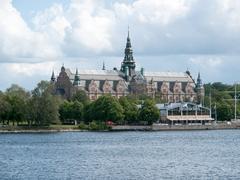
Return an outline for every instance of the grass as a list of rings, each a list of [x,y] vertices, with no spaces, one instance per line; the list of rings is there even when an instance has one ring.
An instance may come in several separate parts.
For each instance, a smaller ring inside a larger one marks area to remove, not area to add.
[[[49,128],[52,129],[79,129],[79,126],[77,125],[64,125],[58,124],[60,125],[50,125]]]
[[[78,125],[58,125],[42,126],[32,126],[30,127],[26,125],[26,126],[21,125],[21,126],[14,125],[16,126],[11,125],[7,125],[1,126],[0,124],[0,130],[14,131],[15,130],[43,130],[41,129],[46,130],[62,130],[79,129]]]

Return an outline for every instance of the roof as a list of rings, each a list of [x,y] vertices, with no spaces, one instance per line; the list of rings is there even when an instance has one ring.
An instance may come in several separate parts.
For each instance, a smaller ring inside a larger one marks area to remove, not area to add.
[[[204,115],[196,116],[188,116],[184,115],[183,117],[179,116],[168,116],[167,119],[171,121],[187,121],[185,120],[190,121],[214,121],[214,119],[210,117],[205,115],[204,117]]]
[[[187,73],[181,72],[145,72],[144,74],[148,82],[149,81],[152,79],[154,80],[152,81],[165,81],[170,82],[168,81],[172,82],[174,81],[185,82],[193,82],[193,80]]]
[[[201,105],[196,104],[191,102],[180,102],[178,103],[161,104],[156,104],[157,108],[161,110],[171,110],[177,108],[181,108],[182,110],[186,110],[190,107],[188,106],[197,107],[198,109],[200,108],[208,110],[210,110],[209,108],[205,107],[204,107]]]
[[[167,82],[174,82],[178,81],[183,83],[184,82],[194,82],[192,78],[187,73],[181,72],[146,72],[145,71],[144,76],[148,82],[152,80],[156,82],[162,82],[166,81]],[[79,74],[81,80],[93,80],[91,79],[98,80],[106,80],[114,81],[123,80],[123,73],[119,71],[115,70],[89,70],[79,69],[78,75]],[[69,70],[71,69],[66,68],[66,70],[65,70],[67,74],[70,78],[72,80],[74,79],[75,73],[73,73]],[[136,71],[136,75],[141,75],[140,72]]]
[[[113,81],[116,80],[122,80],[124,79],[120,76],[120,72],[115,70],[79,70],[78,74],[79,74],[81,80],[107,80],[105,79]],[[70,79],[74,79],[75,73],[73,73],[69,70],[71,69],[66,69],[66,71]]]

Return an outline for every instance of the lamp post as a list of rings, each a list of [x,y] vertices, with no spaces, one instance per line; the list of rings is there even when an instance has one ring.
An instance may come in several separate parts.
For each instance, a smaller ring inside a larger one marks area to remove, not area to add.
[[[215,120],[217,123],[217,106],[215,102]]]
[[[235,98],[234,99],[235,103],[235,107],[234,111],[235,119],[234,119],[236,122],[237,118],[237,81],[235,84]]]
[[[210,102],[210,116],[212,119],[212,98],[211,89],[211,85],[210,88],[210,92],[209,96]]]

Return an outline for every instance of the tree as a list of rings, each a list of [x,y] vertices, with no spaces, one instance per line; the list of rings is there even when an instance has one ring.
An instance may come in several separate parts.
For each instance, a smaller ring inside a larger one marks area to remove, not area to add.
[[[6,95],[13,96],[18,96],[22,98],[22,99],[26,99],[30,97],[30,93],[23,88],[18,85],[14,84],[12,84],[11,87],[6,90]]]
[[[30,97],[30,96],[29,92],[25,91],[24,88],[21,87],[17,85],[12,85],[11,87],[6,90],[6,99],[7,101],[10,105],[11,106],[10,111],[8,115],[8,119],[12,121],[14,126],[15,122],[16,121],[18,125],[19,123],[20,122],[25,120],[26,109],[27,107],[27,101]]]
[[[78,101],[85,105],[85,104],[89,103],[89,99],[85,91],[81,90],[79,90],[73,95],[72,100],[73,101]]]
[[[96,100],[93,104],[92,111],[94,120],[97,120],[105,122],[106,121],[112,121],[116,123],[120,124],[123,122],[124,116],[124,111],[122,107],[116,98],[108,95],[104,96],[102,96]]]
[[[138,115],[138,109],[136,105],[136,104],[131,101],[129,101],[127,97],[121,97],[119,100],[119,102],[121,105],[124,111],[124,119],[125,123],[132,124],[133,124],[137,123]]]
[[[154,122],[155,122],[159,119],[160,113],[158,109],[155,105],[154,101],[150,100],[145,100],[143,104],[142,104],[140,109],[139,110],[139,118],[141,121],[145,121],[150,125]]]
[[[81,120],[82,122],[83,116],[83,105],[82,103],[78,101],[74,101],[72,107],[72,117],[75,121],[76,119],[79,124]]]
[[[58,108],[59,110],[60,100],[58,96],[56,96],[52,95],[52,87],[50,83],[46,81],[41,81],[37,86],[32,92],[32,101],[28,104],[32,106],[32,109],[30,114],[29,112],[30,117],[28,118],[32,120],[37,124],[35,125],[47,126],[51,124],[55,124],[59,123],[59,115]]]
[[[231,120],[233,117],[233,107],[227,103],[225,102],[220,102],[222,103],[218,103],[217,106],[217,110],[218,120],[223,121],[227,120]]]
[[[83,104],[77,101],[72,102],[64,101],[64,103],[60,105],[59,110],[60,118],[62,121],[63,122],[67,120],[73,120],[73,119],[78,121],[78,124],[81,120],[82,122],[83,116]]]
[[[90,103],[84,106],[83,112],[84,122],[88,124],[90,122],[93,120],[94,120],[94,112],[95,114],[94,109],[94,102],[93,102],[91,103]]]
[[[5,124],[5,119],[6,121],[9,117],[10,112],[11,110],[11,106],[7,100],[6,101],[6,96],[2,93],[0,93],[0,121],[2,121],[2,124]]]

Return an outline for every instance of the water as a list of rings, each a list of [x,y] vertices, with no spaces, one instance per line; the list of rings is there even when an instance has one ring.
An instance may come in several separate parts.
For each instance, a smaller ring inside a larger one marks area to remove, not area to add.
[[[85,179],[154,179],[240,179],[240,130],[224,130],[222,131],[200,131],[146,132],[116,132],[96,133],[90,132],[27,134],[0,134],[0,179]]]

